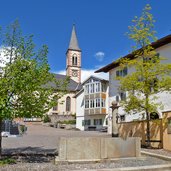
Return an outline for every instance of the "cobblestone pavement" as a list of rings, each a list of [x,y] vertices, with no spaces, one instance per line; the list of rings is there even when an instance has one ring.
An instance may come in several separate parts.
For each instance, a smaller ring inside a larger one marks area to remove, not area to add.
[[[59,142],[59,138],[62,137],[74,137],[89,136],[87,137],[94,136],[110,136],[106,133],[91,131],[80,131],[70,130],[58,129],[56,128],[43,126],[39,124],[36,124],[34,125],[29,124],[27,125],[28,129],[27,133],[21,137],[14,138],[16,137],[3,138],[2,142],[3,150],[6,153],[53,153],[57,150],[57,143]]]

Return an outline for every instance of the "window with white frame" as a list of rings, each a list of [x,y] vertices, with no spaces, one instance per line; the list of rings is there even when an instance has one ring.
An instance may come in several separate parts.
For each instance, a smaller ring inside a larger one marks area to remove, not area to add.
[[[89,100],[86,99],[85,102],[85,108],[89,108]]]
[[[127,72],[127,67],[124,68],[116,71],[116,77],[123,77],[127,75],[128,71]]]
[[[121,91],[120,96],[121,101],[125,101],[126,99],[126,92],[122,92]]]
[[[86,110],[88,108],[100,108],[100,107],[104,108],[106,105],[106,100],[102,98],[98,98],[94,99],[86,99],[85,102],[85,106]]]
[[[85,86],[85,94],[89,94],[96,93],[100,92],[101,83],[99,82],[93,82],[91,83],[87,83]],[[107,91],[106,90],[106,85],[104,84],[102,88],[103,88],[103,92]]]
[[[105,99],[102,98],[101,101],[101,107],[105,107]]]
[[[101,84],[102,88],[102,92],[106,92],[106,84],[103,83]]]
[[[84,125],[91,125],[91,120],[84,120]]]
[[[94,99],[91,99],[90,102],[90,108],[94,108]]]
[[[95,99],[96,103],[95,107],[98,108],[100,107],[100,98],[96,98],[98,99]]]
[[[94,125],[102,125],[102,119],[94,119]]]

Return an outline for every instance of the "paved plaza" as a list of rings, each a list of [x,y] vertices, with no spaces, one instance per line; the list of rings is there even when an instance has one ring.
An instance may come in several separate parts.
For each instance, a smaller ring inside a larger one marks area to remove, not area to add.
[[[13,153],[53,153],[57,152],[57,145],[59,141],[60,137],[81,137],[85,136],[89,137],[94,136],[110,136],[106,133],[91,131],[83,131],[69,130],[59,129],[51,127],[44,126],[40,124],[27,124],[27,133],[25,134],[21,137],[15,137],[3,138],[2,143],[4,152]]]
[[[148,156],[141,155],[143,156],[139,158],[122,159],[120,160],[117,159],[113,161],[93,163],[78,163],[64,164],[54,165],[54,157],[46,156],[44,155],[42,156],[38,154],[53,154],[57,153],[57,146],[60,137],[87,137],[96,136],[111,137],[106,133],[91,131],[88,132],[69,130],[60,129],[39,125],[27,125],[28,129],[27,133],[21,137],[15,138],[3,138],[3,149],[5,153],[12,154],[24,154],[24,155],[17,157],[17,164],[11,165],[6,165],[0,168],[0,170],[7,171],[11,170],[12,171],[32,171],[30,170],[39,171],[39,170],[46,171],[73,171],[77,170],[81,171],[84,170],[95,171],[100,170],[98,171],[107,170],[114,171],[123,170],[120,168],[131,170],[133,168],[136,170],[142,170],[146,169],[167,171],[171,169],[170,160],[165,160]],[[149,149],[146,151],[156,153],[170,157],[171,153],[161,150],[154,151]],[[39,156],[35,156],[36,153]]]

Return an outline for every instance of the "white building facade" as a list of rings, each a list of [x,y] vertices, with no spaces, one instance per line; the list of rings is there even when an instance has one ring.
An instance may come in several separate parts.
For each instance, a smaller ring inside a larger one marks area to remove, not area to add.
[[[108,118],[107,120],[108,114],[108,82],[109,81],[92,76],[86,80],[82,83],[82,87],[84,87],[75,95],[76,101],[76,128],[80,129],[81,130],[99,130],[107,126]]]
[[[119,89],[119,82],[116,78],[116,76],[124,76],[132,72],[133,72],[134,68],[129,68],[121,69],[119,66],[118,62],[112,62],[112,63],[96,71],[97,72],[109,72],[109,97],[108,106],[110,106],[112,102],[112,101],[116,101],[119,103],[120,101],[125,99],[127,95],[126,92],[120,92]],[[157,54],[158,52],[159,56],[164,57],[167,59],[161,62],[167,63],[171,63],[171,35],[169,35],[165,37],[160,39],[152,44]],[[135,120],[141,120],[145,119],[145,112],[143,111],[139,113],[127,114],[122,107],[119,107],[118,112],[118,120],[121,122],[129,122]],[[163,105],[163,109],[158,109],[158,114],[160,119],[162,116],[162,112],[171,110],[171,94],[166,92],[161,93],[157,94],[158,97],[159,98],[155,101],[162,104]],[[109,119],[109,121],[108,132],[111,133],[111,120]],[[112,112],[110,108],[109,111],[109,117],[110,119],[112,115]],[[122,58],[126,58],[131,57],[132,54],[129,54]]]

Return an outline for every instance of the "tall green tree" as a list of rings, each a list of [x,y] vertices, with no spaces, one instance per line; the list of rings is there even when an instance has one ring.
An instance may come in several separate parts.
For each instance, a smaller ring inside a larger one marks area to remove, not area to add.
[[[57,104],[57,100],[66,92],[67,80],[60,81],[55,79],[54,75],[50,73],[50,68],[47,59],[48,49],[46,45],[43,45],[41,49],[36,50],[35,45],[33,42],[33,36],[22,36],[21,30],[19,26],[18,21],[14,21],[2,34],[1,39],[2,39],[1,44],[1,64],[4,63],[4,67],[1,68],[0,83],[0,156],[2,149],[2,139],[1,135],[2,129],[2,121],[5,119],[23,118],[24,117],[28,118],[35,117],[41,117],[51,108]]]
[[[150,147],[150,112],[156,112],[161,106],[161,104],[157,103],[158,93],[165,92],[169,92],[171,89],[171,64],[164,62],[165,58],[159,55],[152,46],[150,42],[158,40],[155,37],[154,22],[155,22],[151,13],[150,12],[151,8],[150,5],[146,5],[146,6],[143,10],[141,17],[136,17],[133,21],[133,25],[129,27],[129,31],[128,35],[130,39],[131,39],[135,42],[135,46],[133,47],[133,51],[132,53],[133,59],[123,59],[123,58],[119,60],[121,68],[127,67],[132,70],[127,76],[123,77],[117,77],[120,81],[120,89],[128,93],[128,97],[125,102],[121,103],[127,112],[135,111],[139,112],[141,111],[145,111],[147,123],[147,133],[146,131],[147,139],[147,146]]]

